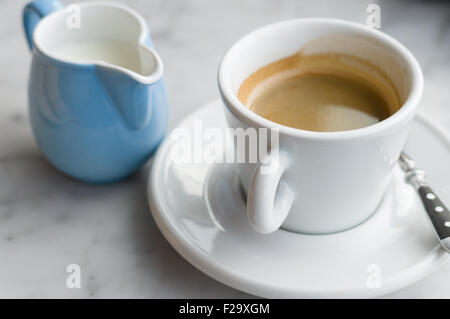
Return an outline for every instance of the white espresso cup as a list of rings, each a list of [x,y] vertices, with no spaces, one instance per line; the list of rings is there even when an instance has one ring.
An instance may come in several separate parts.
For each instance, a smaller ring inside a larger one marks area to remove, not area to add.
[[[323,234],[346,230],[365,221],[374,213],[381,202],[396,163],[405,141],[423,91],[423,78],[419,64],[413,56],[403,45],[384,33],[358,24],[340,20],[321,18],[309,18],[281,22],[261,28],[245,36],[234,44],[225,55],[219,67],[218,76],[219,90],[224,103],[227,122],[231,128],[265,128],[277,130],[279,138],[276,146],[268,139],[269,152],[265,159],[254,163],[239,164],[239,176],[247,195],[247,214],[251,226],[260,233],[270,233],[280,228],[300,233]],[[336,53],[352,55],[369,61],[380,69],[390,78],[400,97],[402,105],[400,109],[386,119],[373,125],[357,129],[334,132],[315,132],[287,127],[268,120],[250,111],[237,97],[237,93],[244,80],[259,68],[300,51],[304,54]],[[269,162],[276,168],[269,173],[265,172],[263,163]],[[243,149],[236,148],[236,152],[248,152],[248,145]]]

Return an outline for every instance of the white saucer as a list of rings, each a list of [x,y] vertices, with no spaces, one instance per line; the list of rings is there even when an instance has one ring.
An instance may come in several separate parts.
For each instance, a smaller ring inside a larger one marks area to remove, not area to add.
[[[234,288],[259,296],[274,298],[364,298],[381,296],[411,284],[436,270],[447,259],[447,254],[440,247],[426,218],[426,214],[412,188],[404,183],[399,168],[394,174],[385,197],[378,211],[366,222],[348,231],[329,235],[303,235],[281,230],[269,235],[256,234],[248,224],[243,196],[240,189],[234,164],[184,164],[174,161],[170,150],[174,140],[169,137],[159,149],[154,162],[148,184],[148,196],[153,216],[164,236],[177,251],[194,266],[215,279]],[[405,149],[428,174],[428,181],[445,203],[450,203],[450,171],[447,166],[450,161],[450,141],[441,130],[419,115],[415,122]],[[200,109],[185,120],[180,126],[192,130],[194,120],[201,120],[204,127],[226,127],[220,101],[215,101]]]

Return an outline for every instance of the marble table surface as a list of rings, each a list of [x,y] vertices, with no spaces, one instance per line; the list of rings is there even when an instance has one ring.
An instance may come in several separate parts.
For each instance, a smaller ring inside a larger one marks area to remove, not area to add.
[[[113,185],[99,186],[86,185],[62,175],[47,162],[39,151],[32,137],[27,110],[26,88],[30,57],[21,29],[21,9],[26,1],[4,0],[0,2],[0,180],[0,297],[38,298],[42,297],[145,298],[246,298],[251,296],[228,287],[201,273],[176,253],[161,235],[150,214],[146,197],[146,181],[151,160],[141,171],[125,181]],[[198,0],[129,0],[123,2],[138,10],[150,24],[155,45],[165,63],[170,102],[170,128],[203,104],[217,98],[216,71],[219,60],[227,48],[242,35],[262,25],[289,18],[316,16],[333,17],[365,23],[367,5],[375,1],[316,1]],[[420,109],[443,127],[450,129],[450,5],[443,1],[416,1],[380,1],[382,30],[400,40],[416,55],[424,71],[425,89]],[[448,263],[438,271],[421,281],[387,297],[398,298],[450,298],[450,264]],[[81,289],[68,289],[66,283],[68,264],[78,264],[81,268]]]

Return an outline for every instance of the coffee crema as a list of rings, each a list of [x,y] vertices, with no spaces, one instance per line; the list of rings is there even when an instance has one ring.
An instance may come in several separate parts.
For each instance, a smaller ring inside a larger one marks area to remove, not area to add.
[[[249,76],[242,84],[238,92],[238,99],[252,111],[261,116],[276,123],[295,128],[312,131],[342,131],[365,127],[381,121],[389,117],[400,108],[401,104],[398,92],[390,79],[378,68],[368,61],[353,56],[336,54],[306,55],[299,53],[269,64],[261,68]]]

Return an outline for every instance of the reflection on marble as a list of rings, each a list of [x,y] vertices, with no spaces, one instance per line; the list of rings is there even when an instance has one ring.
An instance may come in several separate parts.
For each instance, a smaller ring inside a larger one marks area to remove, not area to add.
[[[250,296],[225,286],[201,273],[181,258],[162,237],[151,217],[146,200],[146,181],[148,166],[139,173],[123,182],[108,186],[92,186],[79,183],[59,173],[48,164],[37,148],[31,134],[26,107],[26,85],[30,56],[21,31],[21,9],[26,1],[4,0],[0,2],[0,94],[0,297],[237,297]],[[237,38],[257,27],[284,19],[312,16],[337,17],[365,23],[367,5],[375,1],[302,1],[212,0],[171,0],[128,0],[123,2],[138,10],[150,23],[155,44],[165,64],[171,108],[169,124],[171,128],[196,108],[217,97],[216,76],[217,64],[225,51]],[[450,129],[450,108],[446,106],[450,101],[450,4],[444,1],[380,1],[382,30],[400,40],[416,55],[424,71],[425,89],[421,110],[444,127]],[[389,297],[425,297],[450,298],[450,264],[416,284]],[[82,289],[67,289],[65,268],[71,263],[80,264],[82,272]]]

